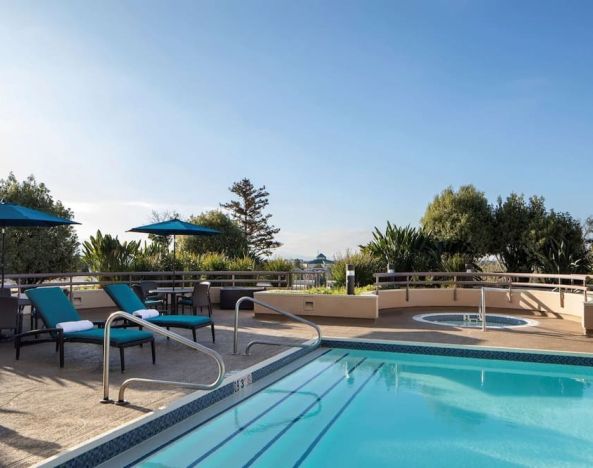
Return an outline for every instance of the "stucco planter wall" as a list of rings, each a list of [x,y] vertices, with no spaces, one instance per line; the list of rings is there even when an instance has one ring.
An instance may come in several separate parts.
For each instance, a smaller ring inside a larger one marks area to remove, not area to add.
[[[112,307],[116,306],[103,289],[90,289],[88,290],[74,290],[74,304],[76,308],[80,310],[96,308]],[[210,291],[212,303],[216,304],[220,302],[220,287],[212,287]]]
[[[302,293],[281,293],[264,291],[255,293],[254,297],[259,300],[296,315],[303,316],[333,317],[375,319],[378,317],[378,297],[374,295],[348,296],[349,295],[317,295]],[[255,304],[254,314],[274,314],[274,312]]]
[[[565,293],[563,299],[560,293],[533,289],[513,289],[509,296],[508,290],[486,291],[486,306],[494,308],[522,310],[536,311],[548,314],[558,314],[579,320],[583,318],[584,306],[584,298],[583,294]],[[430,289],[416,288],[410,289],[407,301],[405,289],[379,291],[379,309],[415,307],[473,307],[477,309],[480,299],[480,289],[448,288]]]
[[[73,295],[73,299],[74,305],[77,309],[81,310],[93,308],[113,307],[115,305],[103,289],[94,289],[92,290],[74,290]]]

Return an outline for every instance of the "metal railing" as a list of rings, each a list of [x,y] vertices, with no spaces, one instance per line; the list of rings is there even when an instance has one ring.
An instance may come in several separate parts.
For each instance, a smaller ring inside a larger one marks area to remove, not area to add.
[[[178,386],[202,390],[211,390],[217,388],[222,382],[224,378],[225,370],[224,362],[221,355],[215,351],[209,348],[163,328],[128,313],[120,311],[110,314],[105,323],[104,335],[103,376],[103,398],[102,402],[107,403],[113,402],[109,397],[110,338],[110,334],[112,322],[118,318],[122,318],[135,323],[149,330],[167,337],[179,343],[206,354],[214,359],[217,363],[218,371],[218,375],[215,381],[209,384],[199,384],[187,382],[181,382],[142,378],[131,378],[124,381],[119,390],[117,404],[126,404],[124,396],[126,388],[131,384],[136,382],[147,383],[153,383],[165,385]]]
[[[306,289],[322,284],[326,274],[321,271],[212,271],[202,270],[177,272],[162,271],[126,272],[72,272],[21,274],[6,274],[6,280],[11,280],[15,283],[6,285],[21,292],[27,288],[43,285],[50,285],[69,289],[71,294],[74,290],[93,288],[116,282],[122,282],[130,284],[144,280],[151,280],[162,286],[190,286],[196,281],[209,281],[212,286],[253,286],[264,285],[276,288],[283,288]]]
[[[317,336],[315,342],[308,344],[296,344],[284,342],[276,342],[265,340],[254,340],[248,343],[245,349],[245,354],[249,356],[249,351],[251,347],[257,344],[260,344],[276,346],[283,346],[307,348],[316,348],[320,345],[322,338],[321,331],[318,325],[312,322],[280,309],[259,300],[249,297],[242,297],[236,302],[235,311],[234,334],[233,354],[238,354],[238,341],[239,313],[240,307],[242,303],[248,301],[256,304],[299,322],[308,325],[315,329]]]
[[[490,287],[508,289],[510,293],[513,288],[520,289],[535,288],[559,292],[562,297],[567,292],[582,293],[586,302],[593,288],[588,282],[593,281],[593,276],[581,274],[550,274],[528,273],[476,272],[399,272],[395,273],[374,273],[376,292],[381,289],[392,288],[400,289],[405,288],[406,292],[406,301],[409,301],[409,291],[415,287],[447,287],[452,288],[455,297],[455,289],[459,287]]]

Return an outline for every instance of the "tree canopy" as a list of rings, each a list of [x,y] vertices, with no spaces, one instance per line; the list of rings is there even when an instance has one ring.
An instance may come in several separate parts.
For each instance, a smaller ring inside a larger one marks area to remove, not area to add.
[[[58,226],[49,228],[35,228],[15,227],[6,229],[6,264],[5,268],[7,273],[42,273],[65,272],[76,270],[78,265],[78,241],[76,233],[72,226]],[[6,179],[0,179],[0,201],[15,203],[52,214],[67,219],[73,219],[73,212],[64,206],[60,200],[54,200],[48,187],[42,183],[38,183],[33,175],[19,182],[12,172]]]
[[[500,197],[493,211],[494,224],[496,235],[493,241],[493,251],[508,271],[519,272],[569,273],[586,271],[588,267],[587,250],[584,231],[580,223],[569,214],[546,209],[543,197],[533,196],[527,201],[523,195],[512,193],[503,201]]]
[[[275,240],[275,236],[280,230],[269,223],[272,214],[264,214],[264,211],[269,204],[269,195],[264,186],[257,189],[249,179],[245,178],[231,185],[229,190],[239,198],[226,203],[220,204],[224,209],[228,210],[233,220],[238,223],[246,237],[250,256],[256,258],[269,256],[275,248],[280,247],[281,243]]]
[[[421,220],[422,227],[426,232],[430,232],[438,240],[446,242],[456,250],[467,254],[471,257],[480,257],[492,252],[493,226],[492,210],[484,193],[479,191],[472,185],[460,186],[459,191],[454,191],[452,187],[448,187],[435,197],[427,207],[424,215]]]
[[[189,218],[189,222],[216,229],[222,234],[211,236],[185,236],[180,239],[180,245],[181,249],[197,255],[212,252],[223,254],[230,258],[244,257],[248,252],[248,245],[246,235],[239,225],[228,216],[219,210],[211,210]]]

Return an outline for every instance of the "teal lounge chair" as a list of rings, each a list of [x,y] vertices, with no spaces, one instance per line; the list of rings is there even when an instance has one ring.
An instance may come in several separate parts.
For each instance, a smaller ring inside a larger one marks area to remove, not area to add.
[[[57,323],[81,320],[79,313],[72,305],[62,290],[57,287],[45,287],[26,290],[26,294],[33,304],[46,327],[41,329],[33,330],[17,335],[15,339],[16,359],[20,358],[20,348],[29,345],[47,342],[56,342],[56,349],[60,354],[60,367],[64,368],[64,344],[68,342],[89,343],[103,346],[104,342],[104,328],[93,328],[88,330],[64,333],[61,328],[57,328]],[[152,351],[152,360],[155,364],[155,353],[154,338],[152,334],[146,331],[130,330],[119,328],[111,328],[110,333],[110,345],[120,349],[121,372],[125,371],[124,348],[150,342]],[[36,336],[46,334],[49,338],[45,339],[22,340],[28,336]],[[93,322],[100,326],[103,322]]]
[[[214,323],[210,318],[205,316],[191,315],[187,316],[183,315],[161,315],[157,317],[146,319],[147,321],[159,326],[167,328],[176,328],[191,329],[194,341],[197,341],[196,333],[196,329],[208,326],[211,326],[212,341],[215,342],[215,334]],[[107,285],[104,289],[114,302],[123,311],[132,314],[139,310],[146,309],[147,307],[127,284],[118,283]]]

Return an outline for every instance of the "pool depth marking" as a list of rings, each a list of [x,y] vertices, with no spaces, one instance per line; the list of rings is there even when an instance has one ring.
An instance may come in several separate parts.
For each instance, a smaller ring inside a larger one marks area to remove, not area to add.
[[[371,374],[363,383],[346,402],[312,442],[307,449],[296,462],[293,467],[295,468],[300,466],[305,460],[317,445],[326,433],[356,397],[369,382],[385,364],[383,361],[379,366],[375,368]]]
[[[331,368],[343,359],[349,355],[349,353],[345,353],[336,360],[312,376],[307,380],[289,393],[284,397],[268,408],[257,416],[253,418],[245,424],[241,426],[223,440],[206,452],[193,462],[187,465],[189,467],[193,467],[208,457],[254,423],[290,397],[298,392],[302,388]],[[317,404],[317,398],[315,402]]]
[[[275,436],[251,458],[247,463],[243,465],[244,468],[250,466],[270,447],[281,437],[312,408],[315,402],[306,408],[296,417],[279,433]],[[323,399],[329,393],[342,382],[343,382],[344,378],[340,376],[340,379],[333,383],[324,393],[320,395],[319,399]],[[348,374],[350,374],[358,367],[368,359],[365,357],[359,361],[352,367],[348,370]]]

